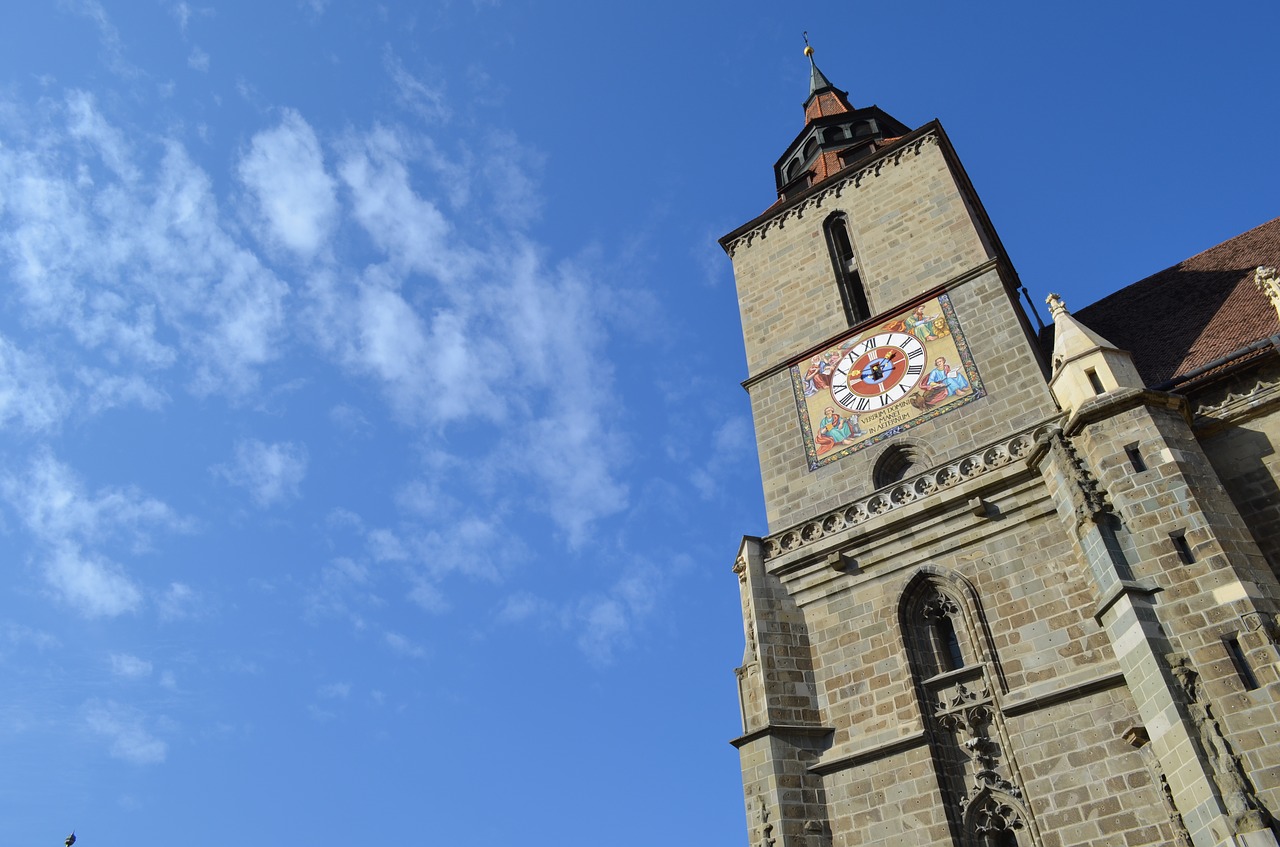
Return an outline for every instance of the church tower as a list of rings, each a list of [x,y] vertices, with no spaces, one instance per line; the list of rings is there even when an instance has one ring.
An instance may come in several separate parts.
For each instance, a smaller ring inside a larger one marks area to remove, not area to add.
[[[812,73],[802,129],[774,166],[778,201],[720,241],[734,265],[768,524],[766,535],[745,537],[734,567],[740,584],[746,648],[737,676],[743,728],[737,740],[752,847],[1192,845],[1276,845],[1270,812],[1280,800],[1280,708],[1277,704],[1276,578],[1192,433],[1185,398],[1147,388],[1129,356],[1052,304],[1060,345],[1050,356],[1018,299],[1026,294],[943,128],[936,120],[912,130],[875,106],[858,107],[822,73],[806,47]]]

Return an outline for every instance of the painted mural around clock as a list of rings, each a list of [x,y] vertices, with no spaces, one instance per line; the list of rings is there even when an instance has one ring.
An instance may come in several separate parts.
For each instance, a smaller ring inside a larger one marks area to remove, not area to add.
[[[793,364],[790,370],[810,471],[816,469],[981,398],[986,393],[948,295],[942,293],[842,339],[829,348]]]

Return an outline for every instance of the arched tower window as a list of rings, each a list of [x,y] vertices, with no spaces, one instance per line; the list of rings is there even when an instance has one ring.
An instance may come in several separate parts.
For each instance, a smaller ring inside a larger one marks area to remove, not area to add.
[[[836,213],[827,218],[824,227],[845,314],[850,327],[867,319],[871,313],[861,278],[858,262],[853,246],[847,219],[843,213]]]
[[[889,446],[875,464],[872,471],[872,480],[874,487],[879,488],[887,486],[902,480],[921,464],[923,458],[914,446],[909,444],[897,444]]]

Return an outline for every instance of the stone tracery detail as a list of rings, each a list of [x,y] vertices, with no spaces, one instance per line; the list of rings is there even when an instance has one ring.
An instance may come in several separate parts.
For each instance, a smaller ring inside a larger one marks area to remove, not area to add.
[[[930,748],[939,780],[956,831],[962,834],[961,843],[967,847],[998,843],[990,839],[1007,832],[1014,838],[1027,838],[1022,844],[1039,844],[1038,833],[1027,811],[997,695],[999,675],[992,646],[978,622],[977,598],[961,579],[953,586],[942,575],[919,574],[904,593],[899,617],[908,647],[908,656],[930,739]],[[964,634],[964,656],[958,667],[938,669],[936,629],[940,621]]]

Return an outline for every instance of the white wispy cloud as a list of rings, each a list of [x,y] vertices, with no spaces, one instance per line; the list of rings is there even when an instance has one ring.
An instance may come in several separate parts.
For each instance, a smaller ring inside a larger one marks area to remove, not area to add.
[[[618,651],[624,649],[633,642],[652,613],[665,581],[658,569],[646,563],[636,561],[629,564],[628,572],[605,591],[592,593],[574,600],[556,600],[522,590],[507,596],[496,609],[495,622],[504,625],[522,625],[563,630],[572,634],[578,648],[592,662],[601,666],[611,663]]]
[[[107,65],[114,73],[127,78],[136,77],[141,72],[126,59],[124,47],[118,30],[111,21],[101,3],[96,0],[62,0],[64,6],[90,20],[98,31],[99,42]]]
[[[512,134],[496,133],[473,148],[447,145],[392,123],[345,131],[327,144],[300,112],[288,109],[251,137],[231,168],[236,187],[227,202],[214,195],[215,183],[175,136],[153,133],[146,144],[91,95],[73,91],[35,111],[26,143],[0,148],[0,259],[26,323],[53,338],[74,366],[60,373],[35,351],[0,336],[0,425],[45,433],[79,409],[93,415],[122,405],[160,410],[180,392],[227,395],[233,403],[259,395],[264,373],[285,355],[312,354],[379,388],[401,429],[424,446],[418,471],[405,469],[399,517],[362,528],[359,547],[325,565],[303,603],[309,617],[336,615],[362,628],[383,597],[398,594],[435,613],[450,606],[446,580],[456,574],[500,584],[505,566],[548,538],[584,550],[602,521],[628,508],[627,468],[634,429],[614,390],[609,328],[615,290],[590,262],[549,264],[542,246],[525,234],[541,205],[537,161]],[[195,590],[179,582],[158,590],[142,585],[100,549],[92,528],[144,548],[148,531],[177,521],[165,505],[124,489],[72,498],[66,508],[43,511],[9,488],[7,496],[46,545],[42,572],[61,597],[91,615],[124,614],[152,601],[165,621],[190,614]],[[264,509],[298,499],[312,458],[301,442],[247,439],[235,443],[232,458],[212,470]],[[612,594],[562,613],[591,624],[583,649],[602,657],[635,626],[639,606]],[[448,121],[443,93],[387,52],[384,69],[405,105],[436,122]],[[347,431],[367,431],[373,412],[340,403],[330,418]],[[291,263],[300,283],[291,289],[271,263]],[[369,576],[368,561],[394,563],[393,575]],[[184,30],[193,11],[181,3],[172,10]],[[349,258],[353,237],[374,253]],[[501,559],[483,552],[503,546]]]
[[[352,140],[338,168],[338,173],[351,195],[354,217],[377,246],[384,251],[400,271],[426,273],[438,281],[449,283],[461,281],[471,273],[480,257],[473,249],[458,239],[454,226],[433,202],[414,191],[409,165],[413,158],[413,145],[394,129],[380,126]]]
[[[171,7],[171,12],[178,23],[180,33],[184,36],[187,34],[189,24],[193,14],[193,10],[189,4],[185,2],[178,2]]]
[[[208,176],[175,139],[162,139],[162,155],[154,166],[143,167],[127,133],[107,120],[90,94],[72,90],[61,105],[53,102],[32,115],[34,142],[26,147],[0,147],[0,253],[29,318],[46,331],[60,332],[87,357],[100,357],[119,378],[144,377],[152,399],[157,391],[149,378],[182,364],[181,377],[194,393],[243,395],[257,385],[259,367],[277,357],[284,332],[284,301],[290,290],[224,227]],[[136,396],[141,383],[129,383]]]
[[[110,654],[110,660],[112,673],[120,677],[128,679],[141,679],[151,675],[153,668],[152,663],[130,654]]]
[[[363,630],[367,625],[366,614],[376,611],[384,603],[375,589],[370,569],[366,564],[349,557],[338,557],[322,566],[313,583],[304,594],[303,605],[305,615],[309,620],[335,619],[347,622],[354,630]]]
[[[74,543],[59,543],[44,559],[42,566],[46,581],[60,599],[88,618],[113,617],[138,610],[144,596],[136,582],[126,574],[122,566],[104,557],[82,549]]]
[[[405,636],[395,632],[387,631],[384,635],[384,641],[396,653],[415,659],[426,657],[426,650]]]
[[[217,465],[212,468],[214,473],[233,485],[246,489],[255,504],[262,508],[267,508],[299,497],[301,484],[306,475],[309,458],[305,445],[289,442],[266,443],[256,439],[246,439],[236,442],[234,449],[234,460],[229,464]]]
[[[4,624],[3,630],[6,641],[10,644],[18,646],[28,645],[41,652],[61,646],[59,639],[50,633],[12,622]]]
[[[201,72],[207,72],[209,68],[210,58],[209,54],[205,51],[198,47],[193,47],[188,57],[187,62],[189,68]]]
[[[42,432],[55,429],[67,414],[71,403],[70,395],[58,384],[54,371],[38,356],[27,353],[0,335],[0,427],[14,426],[30,432]]]
[[[150,533],[156,529],[178,532],[191,530],[192,522],[178,514],[162,501],[148,496],[135,487],[106,486],[91,494],[74,471],[47,451],[41,451],[30,462],[24,474],[9,473],[0,478],[0,492],[15,509],[30,532],[43,541],[54,544],[76,541],[96,542],[116,538],[128,540],[134,549],[143,550],[150,545]]]
[[[200,612],[202,607],[202,598],[192,587],[180,582],[172,582],[167,588],[156,597],[157,612],[161,621],[168,622],[181,620],[197,616]]]
[[[730,468],[742,466],[744,455],[750,451],[753,439],[752,430],[748,419],[736,415],[721,422],[712,433],[709,448],[700,453],[708,458],[691,472],[691,482],[704,500],[710,499],[722,490],[724,473]]]
[[[0,480],[0,494],[16,512],[26,529],[38,541],[38,562],[47,585],[60,600],[87,617],[113,617],[140,609],[144,598],[142,589],[123,567],[95,548],[99,545],[121,542],[137,553],[149,549],[153,531],[183,532],[191,530],[193,522],[177,514],[166,504],[130,487],[105,487],[91,494],[72,470],[46,451],[35,456],[24,473],[6,473]]]
[[[280,125],[256,134],[238,167],[238,176],[253,195],[260,215],[273,239],[304,258],[311,258],[324,247],[336,222],[338,211],[334,180],[325,170],[322,150],[313,128],[295,110],[285,110]]]
[[[384,68],[394,84],[398,101],[403,108],[429,122],[434,123],[447,118],[449,114],[442,84],[430,84],[409,72],[395,52],[389,47],[384,49],[383,60]]]
[[[135,764],[156,764],[165,762],[169,746],[149,729],[146,717],[137,709],[114,701],[94,699],[87,702],[83,709],[84,724],[89,731],[105,739],[111,756]]]

